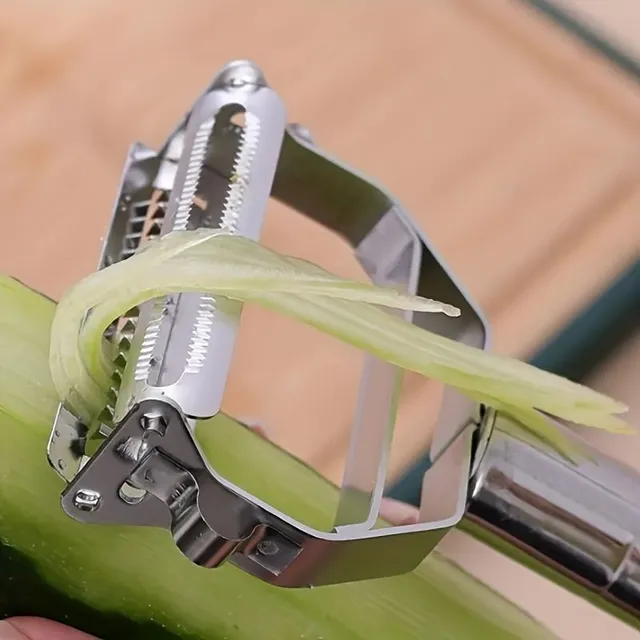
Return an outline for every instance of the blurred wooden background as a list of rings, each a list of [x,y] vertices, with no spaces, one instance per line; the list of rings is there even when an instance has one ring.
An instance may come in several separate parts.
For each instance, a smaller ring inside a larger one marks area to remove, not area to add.
[[[245,2],[69,0],[62,3],[25,0],[0,4],[0,268],[55,297],[94,268],[128,146],[135,139],[157,147],[220,66],[229,59],[249,56],[260,64],[288,107],[290,120],[306,123],[323,149],[378,180],[400,198],[492,320],[495,350],[523,357],[534,351],[637,256],[640,198],[640,86],[519,0],[350,0]],[[263,418],[276,441],[339,480],[361,359],[356,352],[285,320],[249,309],[236,362],[233,388],[225,402],[231,410]],[[269,215],[263,241],[274,248],[310,258],[343,275],[362,277],[346,248],[308,222],[276,206]],[[406,408],[394,442],[393,469],[397,474],[421,453],[427,440],[429,395],[425,381],[412,379]]]

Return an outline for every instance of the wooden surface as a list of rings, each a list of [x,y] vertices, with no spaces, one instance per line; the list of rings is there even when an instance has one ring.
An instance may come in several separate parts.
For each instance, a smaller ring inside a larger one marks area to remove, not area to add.
[[[135,139],[157,146],[223,62],[239,56],[257,60],[287,104],[291,121],[303,121],[323,148],[383,183],[402,200],[491,319],[496,351],[523,356],[533,350],[619,272],[637,252],[637,214],[640,204],[640,87],[516,0],[405,0],[249,1],[244,3],[80,0],[57,3],[30,1],[0,4],[0,196],[3,201],[0,268],[55,296],[94,267],[128,145]],[[225,406],[233,412],[263,418],[275,440],[337,480],[340,476],[361,362],[359,353],[294,323],[249,308]],[[263,239],[269,246],[312,259],[343,275],[363,277],[349,254],[335,239],[289,211],[272,208]],[[396,473],[422,452],[428,437],[431,393],[425,381],[409,377],[391,463]]]

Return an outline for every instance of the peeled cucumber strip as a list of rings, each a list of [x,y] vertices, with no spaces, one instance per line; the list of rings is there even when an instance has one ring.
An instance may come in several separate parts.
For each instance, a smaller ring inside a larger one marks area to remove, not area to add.
[[[428,640],[548,640],[553,636],[517,608],[435,553],[414,573],[400,577],[310,590],[287,590],[268,586],[229,565],[212,571],[194,566],[178,552],[168,531],[79,524],[66,516],[60,506],[61,482],[46,461],[46,445],[57,404],[57,393],[48,374],[49,335],[55,304],[14,281],[0,277],[0,350],[0,615],[42,615],[82,629],[105,640],[296,640]],[[231,470],[250,489],[264,484],[264,476],[285,509],[309,522],[328,519],[337,495],[334,487],[281,450],[227,419],[200,424],[196,434],[212,462],[220,471]]]
[[[136,256],[91,275],[70,289],[60,302],[53,321],[50,357],[51,375],[59,395],[74,413],[90,424],[105,407],[113,368],[101,336],[112,321],[140,303],[167,294],[185,291],[206,292],[225,298],[232,308],[235,301],[252,302],[297,319],[401,367],[441,381],[521,422],[532,434],[540,433],[546,442],[553,442],[553,430],[543,423],[540,411],[566,421],[616,432],[630,432],[632,428],[615,415],[627,410],[623,404],[585,387],[522,362],[466,346],[413,325],[405,319],[384,310],[384,306],[408,311],[446,313],[454,320],[460,311],[447,303],[402,294],[394,290],[342,279],[308,262],[276,253],[253,241],[209,230],[175,232],[147,244]],[[566,448],[558,434],[557,450]]]

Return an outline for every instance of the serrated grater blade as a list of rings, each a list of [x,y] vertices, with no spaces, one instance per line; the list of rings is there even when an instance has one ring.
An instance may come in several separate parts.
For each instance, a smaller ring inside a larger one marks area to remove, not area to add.
[[[236,64],[219,74],[211,89],[195,105],[188,120],[182,152],[162,229],[162,235],[178,230],[202,228],[219,229],[230,234],[259,239],[285,132],[287,114],[277,94],[266,85],[261,73],[249,63]],[[137,402],[146,397],[163,397],[176,403],[187,417],[198,418],[211,417],[219,411],[234,348],[241,308],[239,303],[206,294],[189,293],[163,297],[142,305],[116,404],[115,419],[119,419]]]

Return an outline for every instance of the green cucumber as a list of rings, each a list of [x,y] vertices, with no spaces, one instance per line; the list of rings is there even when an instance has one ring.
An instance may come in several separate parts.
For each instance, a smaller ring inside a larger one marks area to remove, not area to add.
[[[48,371],[48,337],[55,304],[16,281],[0,277],[0,576],[0,618],[15,615],[45,616],[76,627],[105,640],[131,638],[206,640],[381,640],[400,639],[467,640],[531,640],[552,638],[550,633],[509,602],[436,553],[411,574],[395,578],[307,590],[290,590],[269,586],[229,565],[215,570],[195,567],[178,552],[168,531],[85,525],[73,521],[60,510],[62,483],[46,461],[46,444],[57,401]],[[300,519],[321,527],[335,503],[336,489],[310,469],[271,444],[225,419],[201,425],[197,434],[213,464],[222,473]]]

